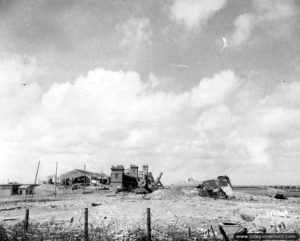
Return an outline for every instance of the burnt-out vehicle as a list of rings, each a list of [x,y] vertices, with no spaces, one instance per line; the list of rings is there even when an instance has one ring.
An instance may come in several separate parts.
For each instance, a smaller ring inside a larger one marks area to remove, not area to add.
[[[225,175],[226,176],[220,176],[216,179],[207,180],[198,185],[197,187],[199,190],[199,195],[203,197],[222,198],[228,199],[229,198],[233,198],[234,196],[231,183],[229,177]]]

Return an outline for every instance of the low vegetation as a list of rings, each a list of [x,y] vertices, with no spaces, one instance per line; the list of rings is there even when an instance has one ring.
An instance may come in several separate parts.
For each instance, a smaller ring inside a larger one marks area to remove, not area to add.
[[[79,241],[84,240],[84,233],[80,230],[68,229],[60,228],[58,225],[55,231],[48,223],[48,226],[37,224],[30,226],[27,232],[25,232],[23,223],[19,223],[12,226],[6,227],[0,225],[0,240],[3,241],[56,241],[64,240],[73,241]],[[162,241],[173,240],[181,240],[185,241],[196,240],[201,240],[205,241],[216,240],[216,239],[201,232],[196,232],[198,231],[188,233],[181,230],[177,230],[173,227],[168,227],[167,229],[160,227],[156,227],[153,231],[152,236],[152,240]],[[147,235],[145,229],[137,228],[132,230],[128,230],[127,235],[121,237],[117,237],[113,234],[114,232],[108,227],[97,227],[95,228],[91,228],[89,232],[89,240],[92,241],[125,240],[140,241],[147,240]],[[223,240],[218,238],[217,238],[217,240]]]

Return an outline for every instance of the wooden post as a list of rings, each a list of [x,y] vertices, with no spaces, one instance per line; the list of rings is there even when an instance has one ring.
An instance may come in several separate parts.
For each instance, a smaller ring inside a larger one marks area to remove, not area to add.
[[[26,209],[25,216],[24,224],[24,228],[25,232],[28,232],[29,220],[29,209]]]
[[[216,238],[214,230],[212,225],[211,224],[211,228],[215,241],[217,241],[217,238]]]
[[[85,218],[84,227],[84,231],[85,241],[88,241],[89,240],[88,227],[88,208],[85,208]]]
[[[54,182],[55,186],[55,191],[54,193],[55,199],[57,194],[56,190],[57,176],[57,172],[58,162],[56,162],[56,167],[55,180],[55,184]]]
[[[151,215],[150,208],[147,208],[147,241],[151,241]]]
[[[225,241],[230,241],[226,233],[221,225],[219,225],[219,229],[224,238]]]

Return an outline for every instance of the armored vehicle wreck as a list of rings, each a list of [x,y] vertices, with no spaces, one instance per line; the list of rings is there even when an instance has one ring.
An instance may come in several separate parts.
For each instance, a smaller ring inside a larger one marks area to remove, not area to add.
[[[197,187],[199,190],[199,195],[203,197],[221,198],[225,198],[226,199],[234,197],[232,186],[230,180],[228,176],[220,176],[216,179],[213,179],[204,181],[199,185]]]

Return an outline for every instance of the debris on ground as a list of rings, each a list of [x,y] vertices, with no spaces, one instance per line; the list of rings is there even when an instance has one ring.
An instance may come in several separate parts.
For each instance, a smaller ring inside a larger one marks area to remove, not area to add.
[[[98,203],[92,203],[91,206],[95,207],[96,206],[100,206],[102,204]]]
[[[268,188],[267,191],[267,196],[278,199],[287,199],[287,195],[286,191],[282,189]]]

